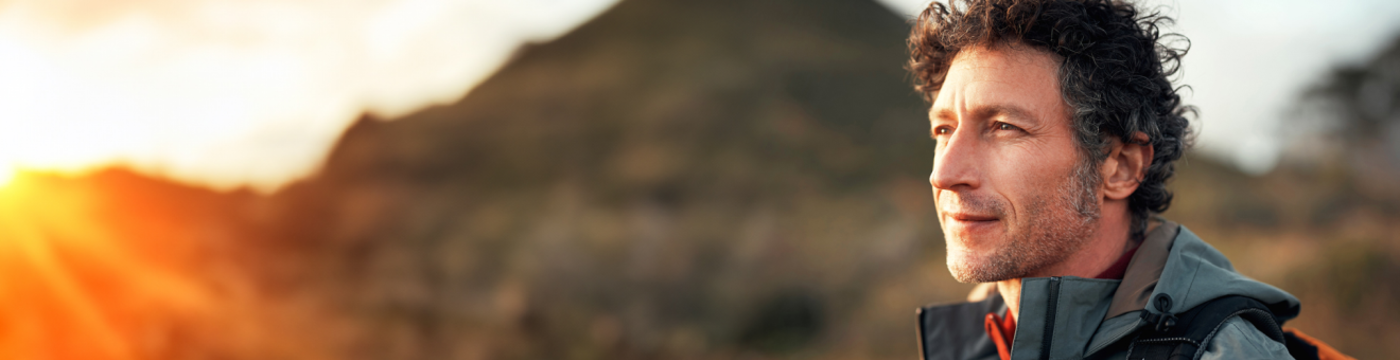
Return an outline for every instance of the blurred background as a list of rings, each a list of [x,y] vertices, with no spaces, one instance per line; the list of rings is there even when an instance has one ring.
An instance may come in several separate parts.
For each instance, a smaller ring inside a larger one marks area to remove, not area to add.
[[[922,0],[371,0],[351,2],[324,0],[12,0],[0,2],[0,318],[0,358],[27,359],[915,359],[914,307],[961,300],[972,286],[951,280],[927,181],[932,152],[923,104],[902,67],[909,19],[928,4]],[[1178,18],[1173,28],[1192,40],[1179,83],[1187,102],[1200,106],[1198,147],[1180,163],[1169,218],[1181,222],[1227,254],[1242,272],[1300,296],[1304,313],[1290,324],[1362,359],[1400,356],[1400,160],[1400,3],[1378,0],[1341,2],[1180,0],[1142,4]]]

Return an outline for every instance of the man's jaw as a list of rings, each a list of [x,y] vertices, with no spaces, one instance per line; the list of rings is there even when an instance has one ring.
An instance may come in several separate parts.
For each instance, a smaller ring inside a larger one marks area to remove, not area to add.
[[[956,239],[952,236],[948,236],[947,249],[947,265],[950,272],[957,281],[965,283],[977,283],[994,282],[1016,277],[1021,271],[1006,247],[1008,245],[991,238],[961,239]]]

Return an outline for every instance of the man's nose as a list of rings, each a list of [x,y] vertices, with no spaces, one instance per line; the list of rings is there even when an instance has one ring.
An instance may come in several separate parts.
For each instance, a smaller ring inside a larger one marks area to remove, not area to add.
[[[944,139],[935,154],[933,168],[930,178],[930,183],[934,188],[952,190],[960,186],[975,190],[980,184],[979,167],[981,163],[978,154],[977,139],[965,131],[955,131],[953,135]]]

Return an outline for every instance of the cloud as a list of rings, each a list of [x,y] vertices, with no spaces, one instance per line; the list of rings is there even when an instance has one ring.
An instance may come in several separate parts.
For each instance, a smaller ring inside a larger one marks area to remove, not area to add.
[[[188,181],[224,188],[245,185],[269,190],[314,171],[342,130],[363,111],[395,116],[432,104],[454,101],[500,66],[520,43],[554,38],[611,6],[617,0],[533,0],[495,1],[383,0],[375,1],[167,0],[113,1],[95,0],[44,0],[0,2],[0,86],[0,165],[74,171],[118,162]]]

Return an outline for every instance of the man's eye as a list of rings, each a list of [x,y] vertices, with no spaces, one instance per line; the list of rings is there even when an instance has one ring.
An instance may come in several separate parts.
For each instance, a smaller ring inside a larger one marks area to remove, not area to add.
[[[951,133],[950,129],[946,127],[940,127],[935,129],[935,134],[938,135],[945,135]]]
[[[997,129],[1000,130],[1014,130],[1018,128],[1016,126],[1007,123],[997,123]]]

